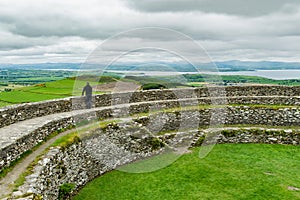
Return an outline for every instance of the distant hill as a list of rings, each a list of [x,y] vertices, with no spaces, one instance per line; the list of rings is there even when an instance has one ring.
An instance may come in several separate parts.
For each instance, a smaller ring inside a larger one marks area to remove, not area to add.
[[[263,70],[276,70],[295,69],[300,69],[300,63],[296,62],[282,62],[264,61],[256,62],[244,61],[232,60],[234,61],[216,62],[215,63],[221,71],[244,71]]]
[[[62,69],[75,70],[80,69],[81,63],[35,63],[33,64],[0,64],[0,69],[8,69],[6,68],[13,69],[23,69],[38,70],[53,69],[57,69],[64,70]]]
[[[263,61],[255,62],[249,61],[245,61],[233,60],[231,61],[215,62],[214,64],[218,67],[219,71],[243,71],[266,70],[273,70],[296,69],[300,69],[300,63],[296,62],[285,62]],[[127,63],[111,65],[106,69],[113,70],[123,70],[146,71],[169,71],[188,72],[192,72],[196,71],[192,65],[188,63],[179,63],[157,62],[153,62],[151,63]],[[61,70],[78,70],[83,68],[86,69],[97,69],[100,65],[83,65],[83,67],[81,63],[39,63],[35,64],[0,64],[0,69],[28,69],[43,70],[47,69],[54,70],[54,69]],[[202,63],[197,66],[202,70],[211,69],[212,63]]]

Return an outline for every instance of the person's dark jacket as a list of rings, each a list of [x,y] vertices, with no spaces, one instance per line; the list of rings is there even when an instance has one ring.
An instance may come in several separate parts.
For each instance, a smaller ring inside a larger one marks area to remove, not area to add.
[[[86,96],[92,96],[92,87],[89,85],[86,85],[83,89],[82,94],[83,96],[85,92]]]

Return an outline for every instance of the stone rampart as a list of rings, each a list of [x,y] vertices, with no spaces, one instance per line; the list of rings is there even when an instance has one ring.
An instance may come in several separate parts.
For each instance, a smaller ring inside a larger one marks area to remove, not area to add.
[[[22,154],[36,145],[54,132],[87,120],[123,117],[141,113],[145,113],[157,110],[163,110],[154,113],[149,116],[138,117],[134,121],[144,126],[151,132],[181,131],[194,129],[215,124],[224,124],[233,125],[237,124],[283,126],[300,126],[300,114],[299,101],[300,87],[268,86],[236,86],[232,87],[223,87],[188,89],[159,90],[97,95],[93,97],[94,109],[84,109],[84,99],[79,97],[25,104],[0,109],[0,125],[2,132],[8,131],[12,125],[19,126],[20,121],[41,120],[40,124],[28,130],[27,126],[22,127],[25,131],[19,131],[15,129],[15,133],[7,133],[7,137],[0,138],[1,154],[0,170],[8,166]],[[145,141],[134,141],[130,134],[123,137],[119,141],[128,142],[137,145],[138,149],[144,149],[133,156],[123,157],[128,159],[118,163],[111,163],[104,169],[102,161],[106,164],[111,157],[105,158],[100,162],[87,156],[86,151],[93,143],[81,142],[65,149],[59,149],[53,150],[49,158],[43,160],[39,168],[37,184],[32,188],[39,194],[45,194],[44,199],[57,198],[59,186],[65,183],[74,183],[77,188],[83,186],[86,182],[99,175],[118,166],[140,158],[146,157],[155,153]],[[299,145],[299,134],[291,139],[282,140],[277,136],[269,142]],[[223,139],[218,141],[220,143],[228,141],[238,142],[244,140],[228,138],[224,135]],[[285,106],[229,105],[225,104],[264,104],[283,105]],[[90,163],[92,168],[101,169],[100,171],[94,171],[90,168],[79,164]],[[71,175],[64,171],[68,166],[76,172]],[[57,169],[58,162],[64,162],[65,168]],[[226,105],[220,106],[207,106],[213,102]],[[265,141],[255,138],[249,142],[260,142]],[[198,108],[198,104],[208,104]],[[133,146],[129,146],[127,150],[136,148]],[[49,120],[43,121],[46,116]],[[103,137],[101,141],[108,139]],[[159,141],[165,141],[161,137]],[[213,115],[220,112],[220,115]],[[62,176],[66,178],[58,178]]]
[[[190,89],[157,90],[142,91],[97,95],[93,99],[93,107],[100,107],[126,103],[153,101],[162,100],[173,100],[193,98],[199,98],[199,104],[211,103],[215,104],[218,103],[222,104],[227,103],[224,99],[227,99],[229,103],[234,104],[244,103],[245,104],[278,104],[299,105],[300,87],[276,86],[230,86],[226,87],[214,87]],[[0,109],[0,128],[17,122],[47,115],[81,109],[85,108],[84,98],[80,97],[71,97],[67,98],[47,101],[32,103],[28,103],[6,107]],[[219,101],[212,101],[212,99],[219,99]]]
[[[179,101],[164,101],[144,102],[120,105],[83,110],[79,110],[71,112],[58,114],[49,115],[48,122],[41,118],[31,119],[38,124],[32,127],[17,127],[19,124],[13,124],[1,129],[2,134],[7,135],[0,139],[1,148],[0,153],[1,159],[0,166],[0,170],[10,165],[10,163],[20,157],[21,154],[29,150],[54,132],[61,129],[80,123],[89,119],[102,119],[127,116],[132,114],[145,113],[157,110],[172,108],[176,108],[182,105],[193,105],[194,101],[185,100]],[[183,107],[177,111],[171,112],[163,112],[154,116],[151,120],[144,118],[145,123],[149,120],[149,124],[145,124],[151,129],[161,131],[196,128],[199,126],[209,126],[212,122],[212,114],[215,112],[220,112],[224,114],[213,116],[214,123],[225,124],[252,124],[278,126],[299,126],[300,122],[300,108],[296,107],[276,107],[272,108],[256,106],[225,106],[221,111],[215,110],[219,108],[202,108],[198,110],[191,110],[185,111]],[[7,131],[12,131],[9,133],[3,133]],[[10,126],[14,126],[13,130]]]
[[[14,193],[13,196],[24,196],[33,193],[35,197],[42,197],[44,199],[58,199],[60,186],[67,183],[74,184],[74,191],[81,187],[94,178],[117,167],[161,152],[161,149],[153,145],[154,137],[147,135],[147,133],[143,133],[143,137],[132,137],[136,134],[131,127],[120,127],[117,125],[108,125],[106,128],[94,130],[94,134],[85,138],[78,140],[74,143],[62,148],[60,147],[54,147],[44,156],[42,158],[34,169],[34,173],[26,178],[25,184],[19,188],[19,191]],[[67,199],[65,195],[62,199]],[[34,197],[32,196],[27,198],[30,199]],[[141,129],[135,129],[139,131]]]
[[[216,132],[216,143],[256,143],[279,144],[288,144],[299,145],[300,134],[300,130],[292,130],[257,128],[218,128],[211,130],[191,130],[183,132],[174,132],[156,136],[152,136],[140,126],[134,122],[120,125],[112,124],[105,128],[95,130],[93,135],[76,142],[64,148],[58,147],[52,148],[46,155],[42,157],[35,169],[33,174],[27,177],[24,185],[20,187],[18,191],[13,194],[15,200],[18,196],[31,195],[25,199],[33,199],[39,197],[43,197],[43,199],[58,199],[60,189],[63,184],[72,184],[74,187],[70,194],[73,194],[91,180],[98,176],[119,166],[163,152],[165,146],[176,148],[180,148],[185,141],[189,142],[189,146],[183,145],[186,147],[201,145],[207,135],[211,132]],[[170,119],[168,127],[172,128],[177,126],[176,121]],[[158,141],[159,145],[154,145],[152,141]]]

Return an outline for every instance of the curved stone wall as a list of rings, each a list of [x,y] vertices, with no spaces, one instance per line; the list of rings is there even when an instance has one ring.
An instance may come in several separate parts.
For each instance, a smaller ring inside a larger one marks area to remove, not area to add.
[[[157,110],[181,107],[181,109],[166,110],[147,116],[138,117],[135,122],[142,125],[152,131],[177,131],[195,129],[199,127],[211,125],[212,114],[217,110],[225,115],[215,115],[214,124],[239,124],[281,126],[299,126],[300,118],[299,97],[300,87],[268,86],[249,86],[235,87],[222,87],[190,89],[161,90],[143,91],[128,93],[107,94],[94,96],[94,109],[82,109],[84,99],[79,97],[19,105],[0,109],[0,131],[8,132],[7,137],[0,138],[1,152],[0,170],[7,166],[24,152],[30,149],[55,131],[88,120],[121,117]],[[157,153],[144,141],[133,141],[142,151],[132,157],[123,157],[128,159],[118,163],[110,163],[109,167],[103,167],[102,161],[108,164],[111,157],[106,158],[101,161],[91,159],[86,153],[87,149],[92,149],[91,144],[86,140],[67,148],[52,150],[48,158],[42,160],[38,169],[38,176],[32,177],[41,179],[29,182],[35,185],[29,185],[23,187],[22,194],[27,193],[33,188],[36,193],[45,195],[45,199],[57,198],[59,185],[66,183],[75,183],[77,188],[81,187],[88,181],[97,176],[122,164]],[[271,137],[255,137],[247,142],[281,143],[299,145],[299,134],[297,133],[286,139],[282,140],[282,135]],[[211,104],[211,102],[223,104],[272,104],[277,106],[261,106],[257,105],[247,106],[232,106],[225,105],[220,107],[203,106],[198,109],[194,107],[199,104]],[[25,126],[11,134],[13,125],[17,129],[21,121],[28,122],[40,119],[41,123],[29,129]],[[218,142],[240,142],[244,139],[228,139],[225,133]],[[130,142],[135,139],[128,134],[120,140]],[[224,101],[223,95],[217,96],[226,89],[226,101]],[[171,142],[162,137],[157,138],[162,142]],[[72,174],[65,173],[68,167],[73,170]],[[195,133],[193,137],[198,140],[201,135]],[[63,168],[55,168],[63,161]],[[91,163],[91,168],[80,164]],[[120,137],[113,132],[110,134],[116,138]],[[127,149],[136,148],[130,145]],[[237,138],[243,134],[236,134]],[[97,169],[101,169],[98,173]]]
[[[71,102],[69,98],[65,98],[67,99],[60,99],[47,101],[31,103],[28,103],[16,105],[0,108],[0,128],[17,122],[26,120],[34,118],[62,112],[66,112],[70,111],[72,106]]]
[[[84,186],[88,182],[96,177],[121,165],[157,154],[164,150],[163,144],[156,150],[151,143],[155,137],[160,143],[173,147],[181,146],[182,142],[189,141],[191,146],[197,146],[201,145],[205,136],[212,131],[217,132],[217,143],[256,143],[279,144],[288,144],[299,145],[300,135],[300,130],[267,129],[263,128],[218,128],[211,130],[193,130],[182,132],[169,133],[153,137],[146,132],[142,132],[135,127],[141,127],[137,124],[132,123],[119,125],[111,124],[107,128],[97,129],[94,135],[87,138],[83,138],[82,140],[64,148],[57,147],[53,148],[43,157],[35,168],[34,173],[26,178],[27,180],[24,185],[20,187],[18,191],[13,194],[14,199],[18,199],[18,195],[22,196],[31,195],[26,199],[34,199],[34,197],[43,197],[43,199],[57,199],[59,194],[59,187],[64,184],[68,183],[75,184],[71,194],[75,194],[77,190]],[[174,121],[168,126],[172,127],[176,126],[176,122]],[[140,137],[135,137],[138,130]]]
[[[0,171],[5,167],[9,167],[11,163],[17,159],[25,152],[32,149],[34,147],[39,143],[40,143],[53,132],[63,130],[74,125],[73,119],[71,117],[68,117],[58,120],[49,121],[44,124],[33,129],[26,134],[24,134],[17,136],[7,138],[2,136],[1,141],[1,145],[0,154],[1,158],[0,167]]]
[[[10,163],[20,157],[21,154],[28,150],[29,150],[43,140],[52,133],[58,130],[74,125],[88,119],[105,119],[111,117],[119,117],[141,113],[146,113],[154,109],[160,109],[175,108],[181,105],[194,105],[195,101],[184,100],[180,103],[177,101],[164,101],[144,102],[113,106],[109,107],[103,107],[85,110],[81,110],[48,116],[48,120],[41,119],[43,121],[35,126],[29,127],[18,127],[18,124],[13,124],[3,128],[0,131],[7,132],[7,136],[1,138],[0,141],[1,146],[0,153],[1,159],[0,166],[0,170],[10,165]],[[226,117],[225,119],[217,116],[213,119],[221,124],[256,124],[278,126],[298,126],[300,122],[300,109],[296,107],[276,108],[271,108],[244,106],[226,106],[222,111]],[[177,130],[179,125],[184,129],[195,128],[199,126],[207,126],[211,124],[211,119],[214,108],[203,108],[198,111],[190,111],[182,112],[179,108],[180,116],[178,112],[170,113],[163,113],[164,116],[156,116],[157,120],[152,119],[151,124],[152,128],[157,129],[154,123],[158,123],[158,126],[163,126],[160,131],[169,130]],[[169,127],[168,121],[175,121],[178,126],[171,125],[175,127]],[[117,116],[114,115],[116,109],[118,109]],[[38,117],[37,119],[33,119],[33,121],[38,121]]]
[[[163,100],[173,100],[193,98],[200,98],[198,103],[211,103],[210,97],[222,97],[222,100],[225,96],[229,101],[230,103],[263,104],[265,103],[299,105],[300,87],[276,86],[230,86],[226,87],[211,87],[207,88],[185,89],[163,90],[135,91],[135,92],[95,95],[93,101],[94,107],[99,107],[125,103],[141,102]],[[81,97],[72,97],[70,98],[60,99],[33,103],[29,103],[1,108],[0,111],[0,128],[17,122],[47,115],[75,110],[84,108],[84,99]],[[219,101],[219,103],[226,103],[224,101]]]
[[[108,125],[106,128],[94,130],[94,134],[63,148],[57,147],[51,148],[47,154],[43,156],[38,164],[35,168],[33,174],[27,177],[25,184],[20,187],[19,191],[14,193],[12,197],[31,195],[33,192],[35,197],[40,196],[48,200],[58,199],[59,193],[59,186],[68,183],[76,184],[75,185],[74,191],[81,187],[94,178],[121,165],[157,154],[162,150],[154,147],[152,143],[154,137],[150,136],[145,132],[142,138],[132,137],[135,133],[130,127],[120,127],[117,125]],[[33,199],[33,195],[26,198],[29,199]],[[131,133],[127,134],[130,128]]]
[[[212,118],[212,114],[215,109],[221,109],[224,114],[223,116],[215,115],[213,120],[215,124],[233,125],[238,124],[258,125],[279,126],[299,126],[300,122],[300,108],[296,107],[274,108],[257,107],[245,106],[228,106],[221,108],[202,108],[198,110],[181,110],[170,112],[165,112],[157,113],[149,117],[146,116],[136,119],[137,121],[150,129],[157,130],[157,127],[160,127],[160,131],[164,132],[170,130],[174,131],[182,129],[184,130],[194,128],[213,125],[211,122]]]

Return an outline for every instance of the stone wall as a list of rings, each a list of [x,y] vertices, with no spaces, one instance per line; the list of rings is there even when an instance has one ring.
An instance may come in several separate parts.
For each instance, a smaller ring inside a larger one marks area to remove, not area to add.
[[[55,131],[58,131],[63,130],[71,126],[74,126],[73,119],[71,118],[63,118],[63,119],[51,121],[52,122],[47,123],[40,127],[30,132],[22,137],[17,138],[17,139],[10,143],[8,143],[4,146],[1,147],[0,153],[1,159],[0,166],[0,170],[1,170],[5,167],[10,166],[11,162],[12,162],[17,159],[25,152],[32,149],[35,146],[39,143],[45,140],[45,138]]]
[[[300,87],[298,86],[283,86],[263,85],[265,86],[259,85],[261,86],[235,86],[225,87],[227,97],[228,96],[300,96]]]
[[[128,127],[124,126],[120,127],[117,125],[113,124],[108,126],[104,129],[98,129],[94,131],[94,134],[65,147],[52,147],[46,155],[41,158],[34,170],[34,173],[26,178],[25,184],[19,188],[19,191],[13,193],[13,198],[17,198],[19,196],[26,196],[34,193],[36,197],[41,196],[46,200],[58,199],[59,193],[59,186],[68,183],[74,184],[74,192],[81,187],[94,178],[117,167],[133,161],[148,157],[158,153],[162,150],[154,147],[152,143],[153,137],[148,135],[146,132],[142,133],[137,129],[142,137],[134,137],[136,134],[133,127]],[[31,195],[28,199],[32,199],[34,197]]]
[[[163,112],[149,119],[145,118],[139,120],[144,120],[149,129],[156,132],[159,131],[185,129],[197,128],[199,126],[207,126],[214,123],[218,124],[256,124],[278,126],[299,126],[300,122],[300,109],[294,107],[278,108],[271,108],[244,106],[228,106],[219,110],[213,108],[187,111],[186,112],[184,107],[175,112]],[[71,113],[65,117],[59,116],[51,122],[43,124],[43,125],[36,129],[29,130],[25,133],[20,133],[20,136],[12,138],[6,141],[5,145],[2,144],[0,152],[1,159],[0,166],[0,170],[10,165],[10,163],[20,157],[21,154],[28,150],[29,150],[43,140],[52,133],[68,126],[80,123],[83,121],[95,119],[104,119],[114,117],[123,117],[129,115],[170,108],[175,108],[181,105],[196,105],[195,101],[185,100],[179,101],[169,101],[147,102],[134,103],[124,106],[120,105],[113,108],[105,108],[82,110],[78,113]]]
[[[44,116],[56,113],[65,112],[70,111],[70,110],[72,106],[70,99],[66,98],[66,99],[53,100],[40,102],[30,103],[21,104],[12,106],[9,106],[4,108],[0,108],[0,128],[17,122],[38,117]]]
[[[250,103],[261,104],[266,103],[281,104],[299,104],[300,87],[276,86],[229,86],[227,87],[211,87],[207,88],[185,89],[163,90],[135,91],[137,92],[120,93],[97,95],[93,97],[93,106],[96,107],[108,106],[125,103],[152,101],[163,100],[195,98],[201,98],[199,103],[211,103],[215,104],[218,103],[225,104],[224,98],[226,97],[229,103]],[[72,97],[68,98],[34,103],[27,103],[19,105],[11,106],[0,109],[0,128],[16,122],[56,113],[67,112],[72,110],[83,109],[85,106],[83,97]],[[220,99],[218,101],[214,101],[215,97]],[[204,97],[210,97],[208,98],[203,98]]]
[[[231,128],[227,128],[227,129],[220,131],[217,137],[217,142],[218,144],[229,143],[252,143],[275,144],[283,144],[296,145],[300,145],[300,131],[298,130],[286,129],[287,130],[277,129],[272,129],[258,128],[254,129],[246,128],[237,129]]]
[[[172,148],[177,148],[194,146],[198,146],[202,144],[203,138],[212,132],[216,132],[216,143],[256,143],[279,144],[288,144],[299,145],[300,135],[299,130],[266,129],[262,128],[218,128],[211,130],[206,129],[202,130],[193,130],[182,132],[167,133],[163,135],[151,136],[148,131],[139,125],[139,123],[124,122],[119,125],[113,123],[102,129],[98,129],[91,135],[66,147],[53,147],[46,155],[42,157],[37,166],[35,166],[33,174],[27,177],[24,185],[20,187],[18,191],[13,193],[13,199],[18,199],[18,196],[30,195],[25,199],[32,199],[39,196],[46,200],[49,199],[57,199],[59,194],[59,189],[61,185],[68,183],[75,184],[71,194],[75,194],[77,190],[84,186],[88,182],[96,177],[121,165],[157,154],[164,151],[164,145],[162,145],[158,148],[154,148],[152,142],[156,137],[160,143]],[[169,128],[176,126],[176,122],[172,120],[173,125],[169,124]]]
[[[125,93],[107,94],[94,96],[94,108],[87,110],[81,110],[84,105],[84,99],[79,97],[20,105],[4,108],[0,110],[0,125],[1,127],[21,121],[43,116],[48,116],[55,113],[64,113],[69,112],[70,114],[45,124],[39,128],[25,134],[11,143],[2,147],[0,167],[1,170],[26,151],[45,139],[49,135],[55,131],[83,121],[89,119],[104,119],[112,117],[119,117],[168,108],[173,108],[182,106],[181,110],[177,110],[165,112],[157,112],[153,115],[136,118],[135,122],[143,125],[148,131],[156,133],[166,131],[179,131],[197,128],[214,124],[249,124],[279,126],[299,126],[300,122],[300,108],[294,106],[282,108],[278,107],[248,106],[230,106],[210,108],[205,106],[198,110],[193,109],[191,111],[182,107],[201,104],[219,103],[226,104],[222,97],[217,97],[220,93],[224,92],[224,88],[218,87],[214,88],[208,88],[142,91],[131,93]],[[88,140],[77,144],[69,151],[69,147],[65,149],[58,149],[51,151],[49,158],[42,162],[38,169],[43,171],[39,171],[42,178],[36,181],[40,186],[34,186],[37,193],[43,193],[49,189],[49,199],[57,195],[59,185],[65,183],[72,182],[76,179],[84,181],[76,183],[76,187],[83,185],[94,177],[117,166],[151,154],[148,147],[145,142],[137,141],[132,142],[139,148],[147,147],[132,157],[128,156],[128,160],[109,165],[112,167],[104,167],[102,162],[107,163],[112,157],[105,158],[98,160],[94,160],[85,154],[88,149],[93,149]],[[299,105],[299,97],[300,87],[266,86],[253,86],[235,87],[226,87],[227,103],[234,104],[268,104]],[[56,170],[57,162],[62,160],[64,161],[70,158],[71,160],[65,163],[75,172],[72,176],[66,175],[64,179],[59,179],[57,176],[61,176],[64,168]],[[91,162],[91,166],[95,169],[101,169],[99,173],[85,166],[79,167],[79,171],[76,171],[81,162],[85,164]],[[222,142],[231,141],[239,142],[244,138],[237,140],[223,136]],[[131,143],[132,138],[127,135],[120,140]],[[297,134],[292,143],[286,143],[299,145],[299,138]],[[259,140],[255,137],[249,142],[262,141],[269,141],[264,139]],[[51,177],[47,177],[48,173],[56,175],[52,177],[54,182],[51,182]],[[280,138],[276,138],[271,141],[277,141],[281,142]],[[130,146],[127,150],[134,149],[134,146]],[[113,153],[110,155],[115,155],[112,149],[107,149]],[[80,160],[79,155],[85,160]],[[102,138],[101,142],[108,138]],[[246,137],[250,137],[246,133]],[[127,138],[131,138],[129,142]]]
[[[296,107],[288,108],[266,108],[262,107],[240,106],[229,106],[222,108],[211,108],[195,110],[186,110],[184,109],[176,111],[170,112],[160,112],[153,115],[147,116],[143,116],[135,120],[140,123],[141,123],[152,131],[158,131],[162,132],[172,130],[172,131],[181,130],[186,130],[205,126],[222,125],[231,125],[240,124],[257,125],[280,126],[299,126],[300,122],[300,108],[294,108]]]

